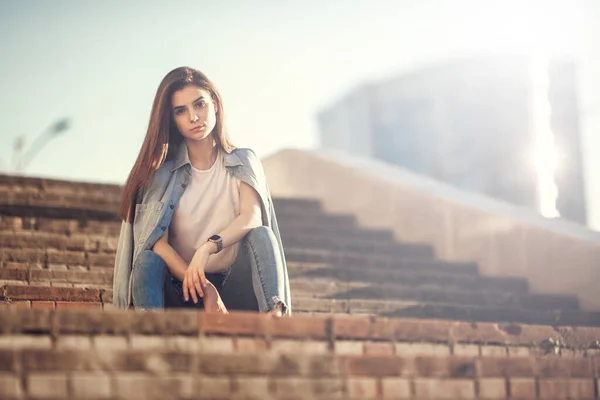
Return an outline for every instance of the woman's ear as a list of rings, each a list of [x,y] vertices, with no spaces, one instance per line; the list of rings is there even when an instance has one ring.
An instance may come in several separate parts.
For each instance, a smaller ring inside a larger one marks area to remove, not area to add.
[[[218,104],[214,96],[212,94],[211,96],[211,101],[212,101],[214,106],[215,114],[218,113],[219,109],[218,111],[219,107]]]

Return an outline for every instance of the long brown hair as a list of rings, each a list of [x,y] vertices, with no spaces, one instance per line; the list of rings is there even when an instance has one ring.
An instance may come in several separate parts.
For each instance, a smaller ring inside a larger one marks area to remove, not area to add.
[[[216,106],[216,123],[213,133],[214,138],[218,147],[229,153],[235,148],[225,127],[224,115],[222,98],[216,87],[204,73],[189,67],[179,67],[169,72],[162,80],[157,90],[153,103],[146,135],[139,154],[125,184],[119,214],[120,218],[132,223],[136,197],[139,190],[149,184],[152,180],[156,171],[165,161],[174,157],[180,145],[185,145],[183,138],[176,125],[171,112],[173,93],[190,85],[195,85],[209,92]]]

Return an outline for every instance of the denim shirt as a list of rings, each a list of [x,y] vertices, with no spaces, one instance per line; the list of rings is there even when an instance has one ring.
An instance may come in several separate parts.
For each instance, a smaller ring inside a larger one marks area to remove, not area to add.
[[[113,282],[113,302],[117,308],[129,308],[132,304],[131,281],[133,268],[138,268],[138,257],[143,251],[152,249],[155,243],[162,237],[169,226],[180,199],[191,178],[191,165],[186,145],[182,144],[175,158],[164,162],[155,174],[152,183],[139,194],[136,203],[133,223],[122,221],[115,262]],[[272,201],[261,162],[255,153],[249,149],[235,149],[229,154],[225,153],[224,164],[228,173],[249,185],[258,193],[261,202],[262,224],[272,229],[277,239],[282,260],[286,287],[283,296],[290,307],[290,293],[289,282],[283,247]]]

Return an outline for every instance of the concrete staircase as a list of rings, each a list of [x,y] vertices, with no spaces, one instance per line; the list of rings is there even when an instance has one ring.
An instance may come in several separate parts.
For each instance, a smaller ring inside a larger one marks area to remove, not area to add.
[[[429,245],[397,243],[391,232],[362,229],[351,215],[327,215],[315,200],[274,199],[291,278],[294,318],[275,319],[252,313],[234,313],[224,316],[186,310],[149,312],[115,310],[112,306],[112,270],[120,223],[115,213],[121,190],[119,186],[0,176],[0,299],[6,307],[0,308],[0,399],[60,399],[64,398],[131,399],[171,398],[234,399],[585,399],[598,398],[598,361],[600,333],[600,313],[580,310],[576,297],[529,293],[527,281],[518,277],[482,277],[475,263],[439,261]]]

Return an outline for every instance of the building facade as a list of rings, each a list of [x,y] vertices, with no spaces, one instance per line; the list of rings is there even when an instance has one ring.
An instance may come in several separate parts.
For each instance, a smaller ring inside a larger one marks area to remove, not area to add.
[[[532,161],[538,138],[536,130],[536,101],[549,102],[549,124],[561,156],[561,166],[554,174],[554,181],[558,190],[555,207],[561,216],[583,223],[586,219],[580,137],[575,84],[575,68],[570,62],[551,62],[546,69],[547,90],[542,99],[536,92],[536,81],[529,58],[516,57],[491,57],[458,61],[428,68],[381,82],[362,86],[319,114],[318,119],[322,148],[343,150],[356,155],[373,157],[443,181],[463,189],[481,193],[516,204],[539,210],[540,198],[539,172]]]

